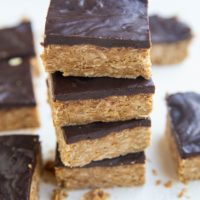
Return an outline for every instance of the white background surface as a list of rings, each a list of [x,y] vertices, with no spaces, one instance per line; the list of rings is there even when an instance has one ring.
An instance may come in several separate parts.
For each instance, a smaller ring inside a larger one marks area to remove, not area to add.
[[[175,175],[173,165],[168,151],[166,142],[163,136],[165,127],[166,109],[164,100],[165,94],[180,91],[191,91],[189,90],[200,92],[200,66],[199,62],[200,52],[200,25],[199,21],[200,17],[200,1],[196,0],[149,0],[150,7],[149,9],[150,13],[159,13],[163,15],[178,15],[181,19],[190,24],[193,30],[195,37],[191,46],[189,58],[185,62],[177,66],[153,67],[153,78],[156,85],[156,94],[154,100],[154,110],[152,114],[153,126],[152,143],[151,147],[147,150],[147,157],[151,160],[147,162],[147,168],[146,183],[143,187],[133,188],[110,189],[111,199],[114,200],[156,200],[178,199],[178,194],[183,188],[187,188],[187,193],[182,199],[200,200],[200,181],[197,181],[190,183],[186,186],[178,182]],[[12,25],[20,21],[23,16],[29,17],[33,23],[37,47],[38,55],[42,52],[42,47],[38,44],[42,41],[45,19],[48,6],[49,0],[0,0],[0,27]],[[51,114],[50,109],[47,103],[45,79],[45,73],[39,79],[35,81],[36,90],[41,114],[42,126],[37,132],[41,137],[44,156],[46,158],[50,155],[50,151],[54,149],[55,145],[55,135],[53,126],[51,120]],[[41,192],[41,199],[44,200],[50,199],[51,191],[53,187],[42,183]],[[71,192],[70,195],[69,200],[79,200],[85,191],[78,191],[76,192]],[[173,182],[172,187],[169,189],[162,185],[169,180]],[[154,185],[156,180],[161,180],[163,183],[159,186]],[[158,176],[154,176],[152,173],[152,169],[156,169],[158,172]]]

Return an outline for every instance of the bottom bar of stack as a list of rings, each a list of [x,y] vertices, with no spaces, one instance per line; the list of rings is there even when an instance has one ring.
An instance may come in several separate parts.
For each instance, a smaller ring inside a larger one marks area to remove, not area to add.
[[[72,168],[64,166],[60,158],[60,154],[57,148],[55,167],[56,177],[59,185],[67,189],[74,189],[97,188],[123,187],[136,186],[141,185],[145,183],[145,156],[144,152],[135,153],[131,153],[126,155],[115,158],[110,159],[106,159],[99,161],[94,161],[89,164],[82,167],[76,167]]]

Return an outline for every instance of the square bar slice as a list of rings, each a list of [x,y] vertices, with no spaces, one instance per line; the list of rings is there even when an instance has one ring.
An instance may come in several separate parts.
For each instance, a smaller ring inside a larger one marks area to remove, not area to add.
[[[70,167],[83,166],[93,161],[100,160],[107,158],[112,158],[131,153],[144,151],[150,144],[151,132],[151,121],[148,119],[142,119],[140,120],[132,120],[121,122],[109,122],[105,123],[99,122],[85,125],[75,126],[66,126],[61,128],[57,128],[58,144],[61,157],[62,161],[65,165]]]
[[[106,122],[113,121],[123,121],[135,118],[147,118],[152,110],[152,100],[155,89],[155,87],[152,80],[146,80],[142,78],[132,79],[118,79],[106,77],[93,78],[73,77],[63,77],[61,73],[57,72],[49,75],[48,83],[50,100],[53,113],[54,124],[58,127],[68,125],[77,125],[86,124],[98,121]]]
[[[200,179],[200,94],[195,93],[191,92],[184,93],[178,93],[171,95],[167,97],[168,113],[168,117],[167,130],[166,132],[171,149],[172,154],[176,167],[178,178],[183,182],[196,179]]]
[[[187,57],[189,44],[190,44],[193,37],[192,32],[189,26],[186,24],[182,22],[176,17],[171,17],[167,18],[156,15],[154,15],[150,17],[150,27],[152,40],[151,57],[152,63],[156,65],[162,65],[177,64],[181,62]]]
[[[12,60],[1,61],[0,64],[0,131],[5,131],[18,129],[31,128],[39,128],[39,122],[35,97],[33,89],[31,70],[31,65],[29,59],[19,59],[15,60],[11,59]]]
[[[149,26],[147,10],[148,0],[142,0],[84,0],[75,0],[51,0],[46,22],[43,59],[44,63],[47,72],[53,73],[57,71],[63,72],[63,76],[76,76],[97,77],[101,77],[105,76],[119,78],[134,78],[141,76],[146,79],[150,79],[151,75],[150,46]]]
[[[0,136],[0,195],[0,199],[3,200],[12,200],[10,199],[17,200],[39,200],[39,184],[41,168],[41,153],[40,144],[38,136],[24,135],[10,135],[8,136]]]
[[[75,189],[98,188],[124,187],[136,186],[145,184],[145,156],[144,152],[133,153],[115,158],[111,159],[106,159],[99,161],[95,161],[83,167],[79,167],[71,168],[64,166],[60,159],[59,151],[57,151],[55,166],[56,177],[59,185],[68,189]]]
[[[25,21],[15,26],[2,29],[0,29],[0,61],[9,59],[14,58],[30,58],[32,63],[33,67],[34,74],[38,75],[39,73],[39,66],[37,62],[34,44],[33,32],[32,31],[31,24],[29,21]]]

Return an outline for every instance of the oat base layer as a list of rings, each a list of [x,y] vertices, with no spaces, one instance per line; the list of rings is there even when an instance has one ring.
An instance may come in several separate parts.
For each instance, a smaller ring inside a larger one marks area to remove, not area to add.
[[[106,76],[118,78],[135,78],[141,76],[146,79],[150,79],[151,75],[150,49],[119,48],[108,48],[100,47],[93,45],[71,45],[73,46],[65,45],[48,45],[44,50],[42,57],[46,71],[50,73],[53,73],[57,71],[63,72],[63,76],[74,76],[97,77],[101,77]]]
[[[36,107],[21,107],[23,108],[7,109],[0,109],[0,114],[1,118],[0,123],[0,131],[5,131],[23,129],[31,129],[38,128],[40,124],[39,125],[39,121],[37,109]]]
[[[56,167],[56,174],[57,180],[59,184],[67,189],[75,189],[98,188],[102,188],[123,187],[127,187],[134,186],[143,185],[145,181],[145,164],[133,164],[129,165],[124,165],[112,167],[102,167],[82,168],[78,168]]]
[[[174,43],[164,44],[154,44],[151,49],[151,60],[153,65],[165,65],[178,64],[182,62],[188,55],[188,49],[190,42],[191,44],[191,39],[187,39],[189,40],[186,40]]]
[[[79,100],[62,102],[64,101],[55,101],[57,102],[52,101],[52,98],[50,94],[50,102],[53,114],[53,118],[54,124],[58,127],[68,125],[78,125],[87,124],[98,121],[104,122],[119,121],[123,121],[132,119],[136,119],[147,118],[152,111],[153,103],[153,94],[137,94],[139,95],[121,96],[111,96],[106,98],[100,99]]]

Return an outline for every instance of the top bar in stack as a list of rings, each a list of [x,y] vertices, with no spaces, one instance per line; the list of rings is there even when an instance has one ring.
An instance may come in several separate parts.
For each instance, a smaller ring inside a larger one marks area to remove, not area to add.
[[[51,0],[46,22],[43,59],[46,69],[46,71],[52,73],[56,71],[63,72],[63,76],[75,76],[98,77],[106,76],[120,78],[136,78],[140,76],[144,77],[146,79],[150,79],[151,75],[150,47],[149,26],[147,8],[148,0],[58,0]]]

